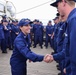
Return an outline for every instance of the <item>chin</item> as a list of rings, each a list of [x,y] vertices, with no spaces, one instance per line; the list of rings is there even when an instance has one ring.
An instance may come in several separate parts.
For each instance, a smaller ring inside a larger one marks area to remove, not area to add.
[[[28,34],[30,33],[29,31]]]
[[[31,31],[27,31],[27,34],[31,33],[29,32]]]

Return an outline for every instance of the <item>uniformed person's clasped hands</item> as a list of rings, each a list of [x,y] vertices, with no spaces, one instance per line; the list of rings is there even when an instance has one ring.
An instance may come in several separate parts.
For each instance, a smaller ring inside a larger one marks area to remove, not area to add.
[[[52,55],[48,54],[46,54],[44,58],[44,62],[49,63],[53,62],[54,59]]]

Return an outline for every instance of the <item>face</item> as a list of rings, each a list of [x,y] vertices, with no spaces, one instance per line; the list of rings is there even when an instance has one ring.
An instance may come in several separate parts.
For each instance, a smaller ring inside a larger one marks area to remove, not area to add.
[[[13,22],[13,25],[17,25],[16,22]]]
[[[30,32],[31,27],[29,23],[28,25],[20,27],[21,31],[25,34],[29,34]]]
[[[59,13],[61,17],[63,17],[64,20],[65,18],[65,2],[61,1],[63,2],[58,2],[57,5],[57,10]]]
[[[3,22],[3,25],[7,26],[8,24],[8,22]]]
[[[16,22],[16,24],[17,26],[18,22]]]
[[[33,21],[33,24],[37,24],[36,20],[34,23]]]
[[[50,21],[48,24],[48,25],[52,25]]]

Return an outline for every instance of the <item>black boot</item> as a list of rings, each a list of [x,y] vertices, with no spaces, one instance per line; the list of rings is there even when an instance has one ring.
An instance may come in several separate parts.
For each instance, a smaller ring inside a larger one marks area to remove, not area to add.
[[[43,49],[43,47],[41,45],[41,49]]]
[[[35,46],[32,48],[36,48],[36,46]]]
[[[2,53],[7,53],[7,51],[2,51]]]

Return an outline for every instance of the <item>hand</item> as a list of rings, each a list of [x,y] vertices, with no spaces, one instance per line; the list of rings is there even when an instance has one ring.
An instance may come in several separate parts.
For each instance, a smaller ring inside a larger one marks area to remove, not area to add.
[[[64,68],[63,72],[66,74],[66,68]]]
[[[49,63],[50,63],[54,60],[52,55],[48,54],[46,54],[44,58],[44,62]]]
[[[52,39],[55,37],[52,35],[51,38]]]
[[[20,33],[16,32],[16,36],[17,35]]]
[[[51,34],[48,34],[48,36],[51,36]]]

